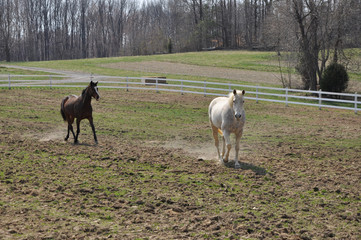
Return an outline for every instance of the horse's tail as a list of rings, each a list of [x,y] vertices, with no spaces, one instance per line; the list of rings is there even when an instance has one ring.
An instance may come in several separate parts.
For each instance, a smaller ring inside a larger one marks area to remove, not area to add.
[[[66,120],[66,118],[64,106],[65,102],[70,98],[68,96],[64,98],[61,103],[61,107],[60,111],[62,116],[65,122]]]
[[[221,129],[218,129],[218,133],[222,136],[223,136],[223,131],[222,133]]]

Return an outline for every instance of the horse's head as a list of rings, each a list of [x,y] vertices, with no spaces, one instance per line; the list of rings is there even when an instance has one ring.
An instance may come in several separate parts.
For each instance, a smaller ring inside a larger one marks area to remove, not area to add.
[[[231,97],[231,98],[233,102],[233,104],[232,104],[235,116],[236,119],[239,120],[242,118],[242,114],[244,114],[244,96],[245,92],[244,90],[240,91],[237,91],[235,88]]]
[[[91,81],[88,87],[89,89],[89,94],[97,100],[99,100],[100,96],[98,91],[98,87],[97,86],[98,82],[94,83],[95,82]]]

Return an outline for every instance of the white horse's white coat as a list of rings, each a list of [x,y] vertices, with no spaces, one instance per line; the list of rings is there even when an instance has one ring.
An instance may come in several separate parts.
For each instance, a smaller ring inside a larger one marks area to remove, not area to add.
[[[239,91],[235,90],[226,97],[217,97],[210,103],[208,111],[210,123],[212,128],[214,138],[220,162],[223,164],[228,161],[230,151],[231,147],[230,134],[234,133],[236,137],[235,150],[235,168],[240,168],[239,159],[238,161],[239,145],[240,139],[242,135],[245,122],[244,100],[245,91]],[[223,136],[223,144],[222,155],[220,154],[219,147],[218,132]],[[227,149],[224,148],[227,146]]]

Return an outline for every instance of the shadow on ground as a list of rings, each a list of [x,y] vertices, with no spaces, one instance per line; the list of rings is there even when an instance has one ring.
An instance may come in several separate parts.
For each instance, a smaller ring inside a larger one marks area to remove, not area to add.
[[[240,169],[245,170],[252,170],[254,173],[258,175],[261,175],[272,174],[268,172],[267,171],[266,169],[249,163],[243,162],[239,162],[240,164]],[[235,168],[235,163],[234,161],[230,161],[224,164],[224,165],[229,168]]]

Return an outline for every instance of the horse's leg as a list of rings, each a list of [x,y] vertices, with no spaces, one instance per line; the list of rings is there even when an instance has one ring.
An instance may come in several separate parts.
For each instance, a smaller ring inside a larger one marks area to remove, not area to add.
[[[89,118],[88,119],[90,124],[93,132],[95,143],[98,144],[97,138],[94,125],[93,122],[93,118],[91,117]]]
[[[240,145],[240,141],[242,134],[242,130],[241,132],[236,134],[235,153],[236,151],[235,156],[235,167],[236,169],[240,168],[239,159],[238,157]]]
[[[74,140],[76,136],[75,135],[72,124],[67,125],[69,126],[71,132],[72,132]]]
[[[213,135],[215,143],[215,145],[217,149],[217,151],[218,157],[221,163],[223,162],[222,156],[220,155],[219,146],[218,132],[218,128],[216,127],[212,124],[211,124]]]
[[[225,142],[227,148],[226,153],[224,159],[225,162],[228,162],[228,160],[231,148],[230,133],[228,131],[224,130],[224,131],[222,130],[224,136]]]
[[[75,134],[74,133],[72,123],[73,125],[74,119],[75,118],[70,117],[67,119],[68,125],[68,130],[66,138],[65,136],[65,141],[67,141],[69,137],[69,132],[71,131],[73,135],[74,139],[75,138]]]
[[[74,139],[74,144],[77,144],[78,142],[78,138],[80,131],[80,123],[81,119],[77,118],[76,122],[77,126],[77,131],[76,135]]]
[[[222,145],[223,143],[222,152],[222,158],[224,158],[225,154],[225,139],[223,135],[222,138]]]
[[[67,141],[69,137],[70,127],[68,122],[67,134],[64,140]]]

